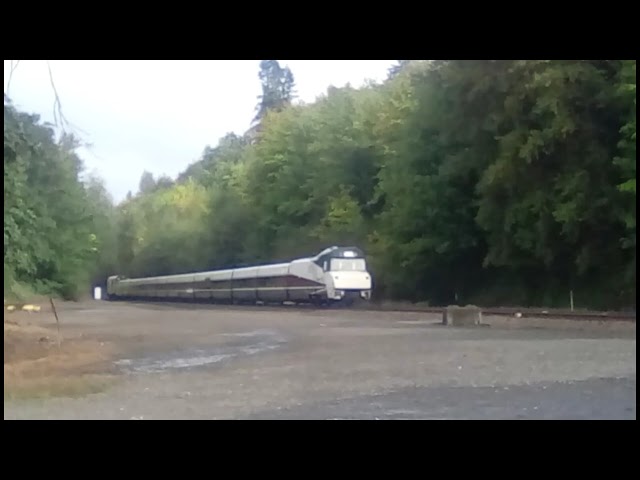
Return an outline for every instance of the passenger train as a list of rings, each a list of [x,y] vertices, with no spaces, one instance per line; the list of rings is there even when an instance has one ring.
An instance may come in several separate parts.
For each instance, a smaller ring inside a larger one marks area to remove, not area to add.
[[[119,276],[110,276],[107,281],[107,298],[111,300],[130,299],[204,301],[214,303],[309,303],[321,305],[334,304],[350,304],[355,300],[371,300],[372,278],[369,272],[363,251],[356,247],[339,247],[333,246],[312,257],[296,259],[290,262],[194,273],[131,279]]]

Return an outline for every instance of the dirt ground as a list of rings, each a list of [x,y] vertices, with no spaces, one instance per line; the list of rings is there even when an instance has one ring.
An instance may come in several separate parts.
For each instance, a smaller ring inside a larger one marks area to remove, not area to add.
[[[485,317],[485,326],[465,328],[440,326],[438,317],[431,314],[255,307],[232,307],[174,304],[145,304],[87,301],[58,304],[61,338],[59,346],[55,319],[46,303],[38,313],[14,312],[5,316],[5,419],[378,419],[607,418],[635,419],[636,322],[581,322],[567,320]]]
[[[56,330],[33,325],[16,315],[12,318],[5,315],[4,330],[4,401],[28,398],[45,398],[65,395],[69,396],[86,394],[100,391],[107,387],[117,373],[111,362],[114,355],[113,347],[94,340],[79,338],[71,338],[61,341]]]

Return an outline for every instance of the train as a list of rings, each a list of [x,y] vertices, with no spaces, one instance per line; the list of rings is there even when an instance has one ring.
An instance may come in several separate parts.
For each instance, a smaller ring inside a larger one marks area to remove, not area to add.
[[[139,278],[127,278],[116,274],[107,278],[106,300],[144,300],[165,301],[174,300],[237,304],[283,304],[350,305],[371,300],[372,288],[372,276],[369,271],[364,252],[359,247],[344,247],[332,246],[311,257],[299,258],[289,262],[182,274]]]

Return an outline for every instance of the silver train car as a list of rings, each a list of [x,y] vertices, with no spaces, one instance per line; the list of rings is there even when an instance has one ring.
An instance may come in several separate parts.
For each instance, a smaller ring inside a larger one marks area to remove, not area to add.
[[[290,262],[194,273],[131,279],[119,276],[112,276],[107,279],[107,300],[130,299],[202,301],[213,303],[307,303],[320,304],[351,303],[355,300],[371,300],[372,278],[368,271],[364,253],[357,247],[334,247],[325,249],[314,257],[296,259]]]

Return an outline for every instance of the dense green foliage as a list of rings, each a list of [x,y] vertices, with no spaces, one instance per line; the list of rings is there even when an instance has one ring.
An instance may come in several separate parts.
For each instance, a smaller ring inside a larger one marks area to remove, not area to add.
[[[312,105],[297,105],[293,101],[293,74],[273,61],[262,61],[260,74],[263,90],[254,127],[243,136],[228,134],[173,182],[167,179],[157,182],[146,172],[140,183],[141,192],[118,206],[112,231],[97,220],[83,223],[75,199],[87,194],[86,188],[65,189],[67,204],[30,195],[42,180],[35,153],[24,153],[16,146],[9,152],[11,173],[7,175],[7,109],[5,105],[5,271],[22,281],[64,282],[81,272],[91,253],[84,241],[89,233],[101,229],[107,242],[117,242],[117,250],[100,256],[102,272],[110,260],[113,272],[130,275],[154,275],[275,261],[311,254],[329,245],[354,244],[367,250],[375,281],[376,297],[448,303],[566,306],[572,289],[577,306],[597,308],[635,307],[636,151],[635,61],[402,61],[390,71],[386,82],[357,89],[332,87]],[[75,176],[74,158],[67,145],[47,142],[48,161],[60,166],[46,188]],[[45,135],[29,129],[19,135]],[[18,144],[21,137],[9,137],[9,145]],[[7,206],[7,184],[14,191]]]
[[[56,141],[51,127],[41,124],[38,117],[18,112],[5,98],[4,111],[4,284],[5,296],[14,297],[24,293],[50,293],[73,299],[96,278],[101,277],[113,267],[114,259],[109,257],[115,252],[115,236],[113,230],[113,205],[104,187],[98,179],[91,178],[86,182],[79,181],[83,165],[74,152],[77,144],[69,134]]]

